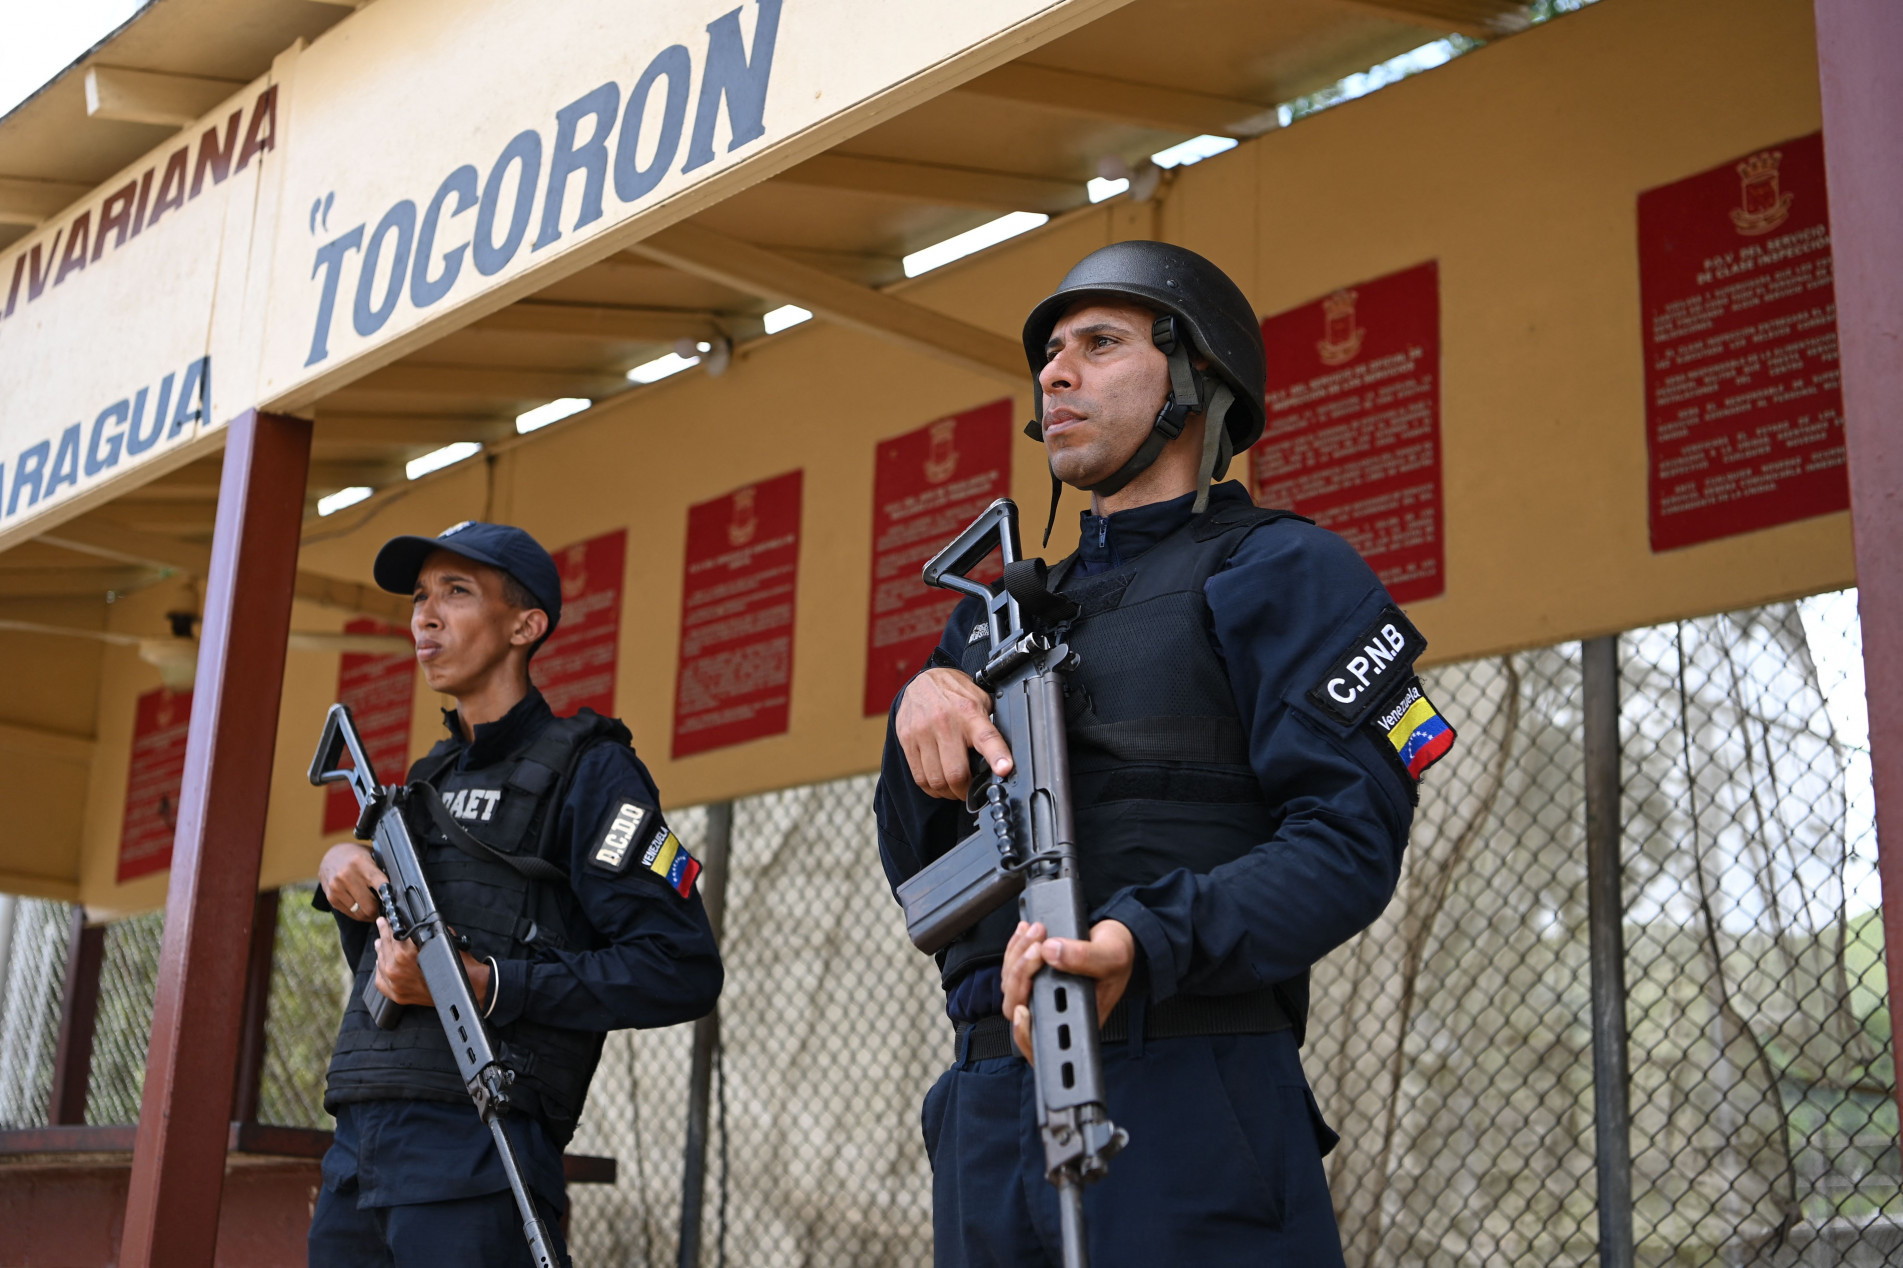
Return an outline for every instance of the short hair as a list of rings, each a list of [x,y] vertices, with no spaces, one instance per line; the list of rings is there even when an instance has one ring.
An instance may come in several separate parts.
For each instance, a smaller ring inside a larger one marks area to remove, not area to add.
[[[512,607],[522,610],[542,610],[547,614],[546,606],[515,575],[500,569],[496,569],[502,580],[502,598]],[[552,633],[552,622],[550,629],[529,648],[528,655],[530,660]]]

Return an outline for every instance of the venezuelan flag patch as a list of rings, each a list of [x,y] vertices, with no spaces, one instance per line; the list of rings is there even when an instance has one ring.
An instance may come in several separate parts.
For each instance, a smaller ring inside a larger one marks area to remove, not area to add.
[[[1457,734],[1426,697],[1418,678],[1410,680],[1391,704],[1380,711],[1370,723],[1392,747],[1400,764],[1412,779],[1418,781],[1423,773],[1451,749]]]
[[[643,865],[684,898],[689,896],[694,882],[702,868],[673,833],[663,825],[657,830],[642,859]]]

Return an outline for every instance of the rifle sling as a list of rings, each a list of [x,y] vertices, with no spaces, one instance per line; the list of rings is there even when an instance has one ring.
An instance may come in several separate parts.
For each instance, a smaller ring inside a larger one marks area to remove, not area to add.
[[[409,786],[414,799],[422,801],[434,823],[455,847],[478,859],[502,864],[527,879],[566,884],[570,877],[565,870],[539,857],[514,855],[496,849],[477,838],[459,823],[443,804],[440,796],[432,786],[420,781]]]

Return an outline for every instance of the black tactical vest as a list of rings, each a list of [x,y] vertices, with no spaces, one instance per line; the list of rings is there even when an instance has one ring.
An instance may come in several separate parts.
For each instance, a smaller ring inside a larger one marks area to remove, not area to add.
[[[1088,577],[1075,575],[1075,555],[1058,566],[1052,586],[1082,609],[1064,636],[1080,661],[1066,682],[1066,718],[1075,829],[1087,913],[1126,887],[1150,883],[1180,867],[1201,875],[1273,837],[1283,813],[1268,803],[1249,760],[1249,745],[1225,666],[1214,643],[1204,584],[1228,559],[1251,529],[1294,514],[1230,501],[1214,506],[1164,537],[1136,560]],[[989,914],[946,951],[941,972],[948,985],[974,966],[999,960],[1019,917],[1014,901]],[[1307,999],[1307,974],[1278,985],[1280,1000],[1300,1032]],[[983,665],[990,641],[981,638],[968,645],[961,668],[972,674]]]
[[[512,755],[483,769],[453,770],[461,745],[447,738],[411,768],[409,781],[432,786],[459,823],[483,844],[505,855],[534,858],[553,834],[570,775],[585,748],[595,741],[632,742],[625,725],[585,709],[572,718],[557,718]],[[599,937],[590,929],[571,930],[549,882],[529,880],[500,860],[475,855],[453,844],[421,806],[411,806],[409,820],[436,902],[476,959],[532,958],[540,948],[594,949]],[[375,941],[370,941],[357,970],[328,1072],[326,1108],[370,1099],[469,1101],[434,1009],[406,1007],[396,1028],[383,1032],[371,1020],[361,998],[375,972]],[[605,1036],[520,1019],[491,1031],[500,1052],[517,1077],[511,1093],[518,1109],[540,1120],[559,1145],[572,1138]]]

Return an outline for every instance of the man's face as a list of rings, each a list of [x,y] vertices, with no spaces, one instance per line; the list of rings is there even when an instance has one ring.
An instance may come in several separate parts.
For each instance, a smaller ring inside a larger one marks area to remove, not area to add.
[[[413,597],[412,629],[418,662],[431,689],[458,698],[475,688],[506,659],[513,647],[530,645],[546,626],[546,618],[538,609],[525,612],[506,601],[504,576],[500,571],[441,549],[430,554],[419,575]]]
[[[1059,479],[1075,487],[1088,487],[1114,475],[1144,441],[1168,394],[1168,360],[1151,340],[1155,313],[1137,304],[1086,299],[1068,309],[1057,323],[1047,344],[1047,362],[1038,378],[1043,397],[1042,427],[1052,469]]]

